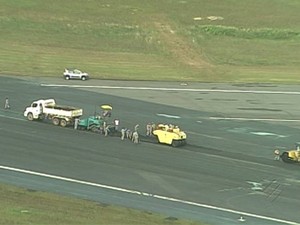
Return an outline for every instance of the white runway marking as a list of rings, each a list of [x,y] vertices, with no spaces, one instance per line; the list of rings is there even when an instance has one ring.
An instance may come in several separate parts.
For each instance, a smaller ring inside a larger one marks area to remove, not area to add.
[[[169,118],[174,118],[178,119],[182,117],[174,115],[162,114],[155,114],[158,116]]]
[[[249,213],[220,207],[199,203],[188,201],[183,200],[159,195],[133,190],[107,185],[84,181],[65,177],[48,174],[33,171],[22,169],[16,168],[0,165],[0,169],[27,174],[59,180],[74,183],[80,184],[97,187],[111,190],[134,194],[146,196],[168,201],[189,205],[205,208],[221,211],[230,213],[237,214],[240,216],[246,216],[264,220],[282,223],[285,224],[295,225],[299,225],[300,224],[292,221],[284,220],[266,216]]]
[[[248,181],[246,182],[250,184],[254,187],[251,187],[252,190],[257,191],[262,191],[263,190],[263,186],[262,183],[256,182]]]
[[[195,135],[207,137],[208,138],[219,139],[223,140],[224,138],[218,136],[214,136],[205,134],[197,133],[199,132],[186,131],[186,133]]]
[[[296,179],[288,178],[286,178],[286,181],[294,183],[300,184],[300,180]]]
[[[297,119],[282,119],[266,118],[242,118],[238,117],[234,118],[228,117],[209,117],[209,119],[214,120],[229,120],[246,121],[264,121],[281,122],[300,122],[300,118],[299,120]]]
[[[16,120],[25,121],[27,120],[25,119],[14,117],[9,116],[5,115],[1,115],[0,113],[0,117],[12,119]]]
[[[267,91],[247,90],[237,90],[231,89],[233,90],[227,89],[202,89],[182,88],[174,88],[154,87],[134,87],[114,86],[106,86],[86,85],[72,85],[52,84],[41,84],[41,86],[50,87],[66,87],[85,88],[89,88],[110,89],[116,89],[137,90],[153,90],[158,91],[156,90],[165,91],[176,91],[197,92],[210,92],[231,93],[244,93],[265,94],[277,94],[296,95],[300,95],[300,92],[294,91]]]
[[[275,133],[263,132],[251,132],[249,133],[261,136],[276,136],[281,138],[286,137],[288,136],[276,134]]]
[[[165,91],[174,91],[197,92],[208,92],[231,93],[243,93],[266,94],[273,94],[294,95],[300,95],[300,92],[296,91],[270,91],[246,90],[224,89],[204,89],[182,88],[175,88],[153,87],[131,87],[115,86],[81,85],[74,85],[52,84],[41,84],[41,86],[48,87],[64,87],[87,88],[91,88],[108,89],[112,89],[135,90],[142,90]],[[214,120],[229,120],[252,121],[264,121],[285,122],[300,122],[300,119],[285,119],[263,118],[238,118],[218,117],[209,117],[209,119]],[[172,118],[177,118],[175,117],[169,117]],[[163,115],[165,114],[160,114]]]

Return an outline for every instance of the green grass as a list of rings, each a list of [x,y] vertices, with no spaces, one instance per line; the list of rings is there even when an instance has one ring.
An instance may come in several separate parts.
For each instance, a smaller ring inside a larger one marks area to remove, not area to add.
[[[193,36],[197,36],[197,32],[199,36],[200,36],[204,34],[208,34],[214,36],[223,36],[239,38],[244,39],[258,39],[279,40],[294,40],[299,41],[300,39],[300,32],[292,31],[294,30],[282,29],[266,28],[254,29],[223,26],[221,25],[207,25],[199,26],[195,25],[197,26],[192,27],[192,34]]]
[[[10,1],[0,0],[0,27],[1,31],[0,42],[0,73],[5,74],[39,76],[61,76],[64,67],[77,67],[90,73],[94,78],[105,79],[164,80],[177,80],[211,82],[272,82],[299,83],[298,75],[300,67],[299,22],[300,1],[291,0],[223,0],[168,0],[160,1],[156,0],[148,1],[132,0],[124,1],[118,0],[110,1],[92,0],[88,1],[78,0],[70,0],[46,2],[42,0],[14,0]],[[223,19],[217,20],[209,20],[208,16],[216,16]],[[200,17],[202,20],[193,20]]]
[[[90,73],[95,79],[162,80],[170,80],[212,82],[250,82],[299,83],[300,59],[299,35],[300,31],[299,22],[300,0],[185,0],[88,0],[50,0],[0,0],[0,74],[13,75],[60,77],[65,67],[76,67]],[[123,223],[132,224],[193,224],[189,222],[170,221],[161,216],[110,206],[102,206],[98,204],[39,192],[31,192],[10,187],[0,186],[1,210],[0,224],[44,224],[48,221],[52,224],[102,224]],[[107,217],[114,217],[120,215],[119,221],[109,221]],[[217,16],[219,20],[210,20],[209,16]],[[58,213],[57,206],[61,207]],[[131,219],[138,218],[136,222]]]
[[[7,185],[0,185],[0,197],[1,201],[0,214],[0,225],[14,224],[23,225],[21,224],[58,225],[74,224],[79,225],[93,224],[102,225],[116,224],[141,225],[201,225],[201,223],[166,216],[143,211],[109,205],[62,196],[54,194],[18,188]]]

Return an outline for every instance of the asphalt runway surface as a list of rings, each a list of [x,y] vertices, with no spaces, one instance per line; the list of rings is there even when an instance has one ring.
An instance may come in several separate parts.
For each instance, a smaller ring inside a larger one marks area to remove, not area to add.
[[[97,201],[103,204],[115,204],[150,211],[160,212],[172,218],[185,218],[203,221],[212,224],[238,224],[244,221],[238,220],[242,216],[247,224],[296,224],[300,222],[299,207],[300,167],[273,160],[275,147],[283,151],[294,147],[296,142],[300,141],[299,132],[300,123],[298,86],[247,84],[242,85],[163,82],[140,82],[89,80],[84,82],[80,81],[65,81],[59,78],[26,78],[1,76],[0,81],[0,90],[4,105],[5,96],[9,97],[11,110],[0,109],[0,172],[0,181],[34,190],[48,191]],[[23,116],[23,111],[34,99],[54,98],[59,104],[83,107],[85,116],[92,115],[98,111],[101,104],[111,104],[113,108],[112,120],[118,117],[122,126],[132,129],[136,124],[140,124],[139,133],[144,134],[147,122],[178,124],[188,134],[188,145],[180,148],[174,148],[164,145],[143,142],[136,145],[128,140],[123,141],[118,137],[105,137],[99,134],[58,127],[48,123],[27,121]]]

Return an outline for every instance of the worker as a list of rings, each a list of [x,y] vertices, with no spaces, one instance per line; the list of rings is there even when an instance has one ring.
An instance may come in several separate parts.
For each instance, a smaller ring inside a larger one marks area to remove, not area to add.
[[[152,136],[154,129],[155,131],[156,125],[156,124],[152,122],[151,130],[151,134]]]
[[[126,132],[126,138],[130,140],[132,139],[132,131],[129,129],[127,129]]]
[[[169,130],[169,126],[167,124],[165,125],[164,125],[163,129],[164,131],[168,131]]]
[[[107,110],[103,110],[102,116],[105,117],[107,116],[108,111]]]
[[[103,110],[102,116],[105,117],[111,117],[111,110]]]
[[[43,106],[41,102],[39,105],[40,114],[41,113],[43,113]]]
[[[178,126],[175,126],[173,130],[173,132],[179,134],[180,132],[180,130]]]
[[[132,139],[133,143],[137,144],[138,142],[139,144],[139,136],[137,131],[134,131],[132,135]]]
[[[151,123],[148,123],[146,126],[146,134],[147,136],[151,136],[152,132],[151,133],[152,127]]]
[[[5,100],[4,109],[10,109],[10,106],[8,97],[6,97]]]
[[[120,121],[117,119],[114,120],[115,131],[118,131],[118,129]]]
[[[137,133],[139,126],[139,124],[136,124],[134,128],[134,132],[135,130]]]
[[[123,127],[121,130],[121,140],[124,140],[125,139],[126,131],[127,129]]]
[[[74,123],[74,129],[77,129],[78,128],[79,118],[75,118]]]
[[[111,131],[112,125],[108,124],[105,129],[104,134],[105,132],[105,136],[109,136],[108,135]]]
[[[296,147],[295,156],[297,161],[300,161],[300,147],[298,142],[296,143]]]
[[[275,160],[277,161],[280,160],[280,152],[277,148],[274,152],[274,156],[275,154],[274,159]]]
[[[104,136],[107,136],[108,134],[108,126],[106,122],[104,120],[103,124],[103,128]]]

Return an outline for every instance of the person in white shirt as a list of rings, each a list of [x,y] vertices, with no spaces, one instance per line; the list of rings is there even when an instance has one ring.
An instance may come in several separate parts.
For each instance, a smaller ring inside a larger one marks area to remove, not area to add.
[[[118,119],[115,119],[114,122],[115,129],[117,132],[119,127],[120,121]]]

